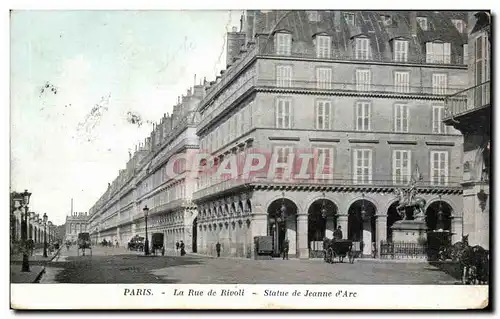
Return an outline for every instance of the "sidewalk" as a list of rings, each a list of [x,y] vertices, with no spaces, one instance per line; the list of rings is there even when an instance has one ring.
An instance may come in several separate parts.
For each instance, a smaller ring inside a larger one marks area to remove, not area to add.
[[[10,283],[37,283],[42,276],[45,270],[45,265],[59,255],[60,249],[55,251],[52,255],[48,255],[48,257],[43,257],[43,248],[38,250],[34,251],[33,256],[29,256],[30,268],[30,272],[22,272],[22,254],[18,254],[11,257],[10,266]],[[40,265],[40,262],[46,262],[42,265]],[[37,262],[37,264],[33,264],[33,262]]]

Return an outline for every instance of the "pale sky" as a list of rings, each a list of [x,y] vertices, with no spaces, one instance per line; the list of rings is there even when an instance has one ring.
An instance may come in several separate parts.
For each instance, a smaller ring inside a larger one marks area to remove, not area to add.
[[[144,123],[141,127],[127,122],[127,112],[139,113],[145,122],[158,122],[164,113],[170,112],[178,97],[194,84],[195,73],[198,82],[205,77],[211,81],[225,66],[225,33],[235,26],[239,27],[240,11],[12,11],[11,19],[11,191],[32,191],[30,210],[43,214],[47,213],[51,221],[61,225],[70,211],[70,201],[74,198],[74,211],[87,211],[103,193],[127,162],[129,152],[152,131],[152,124]],[[96,105],[101,116],[88,116]]]

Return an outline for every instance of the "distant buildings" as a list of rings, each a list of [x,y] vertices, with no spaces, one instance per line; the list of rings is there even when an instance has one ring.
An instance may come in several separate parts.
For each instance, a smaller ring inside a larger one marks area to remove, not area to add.
[[[489,250],[489,238],[490,202],[491,198],[489,189],[491,172],[490,147],[491,131],[490,124],[492,120],[491,105],[491,22],[489,12],[480,11],[469,13],[468,25],[461,25],[468,32],[467,55],[467,63],[469,67],[468,76],[468,88],[452,95],[446,100],[446,112],[444,123],[461,131],[464,136],[462,169],[463,173],[463,234],[469,234],[469,244],[474,245],[480,245]]]
[[[460,238],[463,229],[461,175],[462,137],[459,131],[443,125],[445,97],[467,87],[467,14],[463,12],[333,11],[267,11],[247,10],[242,18],[240,29],[233,29],[228,35],[227,67],[215,80],[197,85],[178,101],[171,116],[164,116],[143,144],[139,145],[127,164],[89,212],[88,229],[97,242],[105,239],[125,244],[134,235],[144,235],[144,206],[149,208],[148,233],[161,232],[165,234],[166,249],[173,249],[176,241],[184,240],[187,250],[215,256],[215,243],[220,242],[223,256],[250,258],[254,255],[254,236],[272,235],[275,256],[279,254],[285,237],[289,239],[289,255],[301,258],[313,256],[324,236],[331,237],[336,226],[342,226],[344,237],[367,243],[363,252],[367,256],[379,251],[381,241],[391,240],[391,226],[398,220],[396,190],[407,186],[412,177],[417,178],[417,196],[425,201],[426,224],[430,231],[441,227],[453,233],[453,242]],[[247,176],[241,168],[248,159],[251,167],[259,166],[257,158],[264,159],[266,165]],[[195,168],[189,163],[199,150],[212,156]],[[221,174],[214,173],[235,163],[239,166],[236,172]],[[293,161],[291,176],[282,166]],[[304,158],[309,160],[301,171]],[[177,157],[191,160],[173,160]],[[438,226],[438,219],[445,221]]]
[[[65,241],[69,240],[70,241],[76,241],[78,237],[78,233],[87,232],[88,227],[87,222],[89,217],[86,212],[72,212],[70,216],[66,216],[65,229]]]

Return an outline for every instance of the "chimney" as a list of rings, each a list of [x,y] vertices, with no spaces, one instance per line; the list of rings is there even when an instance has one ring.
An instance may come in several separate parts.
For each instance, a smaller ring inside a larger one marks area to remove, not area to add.
[[[237,31],[237,27],[235,26],[232,27],[232,32],[236,33]]]
[[[194,85],[196,85],[196,74],[194,74]]]
[[[409,21],[410,19],[410,24],[411,36],[416,37],[417,35],[417,21],[416,16],[417,18],[417,12],[415,11],[411,11]]]

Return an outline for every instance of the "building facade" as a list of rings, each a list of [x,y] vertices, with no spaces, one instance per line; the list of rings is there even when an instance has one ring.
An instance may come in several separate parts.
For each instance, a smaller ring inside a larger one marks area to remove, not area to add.
[[[244,170],[237,169],[237,178],[210,173],[200,175],[193,199],[198,208],[197,251],[203,254],[214,255],[217,241],[222,245],[222,256],[254,257],[253,237],[258,236],[273,236],[275,255],[279,254],[285,237],[289,240],[289,255],[308,259],[324,236],[331,238],[334,228],[341,226],[345,238],[364,242],[363,254],[372,255],[379,251],[380,241],[391,240],[391,225],[400,218],[396,211],[398,199],[393,192],[407,186],[413,175],[418,175],[418,196],[425,200],[426,223],[429,230],[436,229],[438,212],[444,212],[444,227],[453,233],[453,242],[462,235],[461,163],[463,139],[459,131],[443,124],[445,96],[467,87],[467,68],[464,56],[465,32],[455,25],[468,19],[465,13],[456,12],[246,11],[239,31],[234,30],[228,38],[228,68],[211,83],[200,103],[200,120],[197,130],[201,148],[213,157],[205,164],[209,172],[237,162],[258,166],[259,159],[268,160],[267,167],[247,176]],[[305,171],[288,173],[283,165],[302,160],[300,154],[309,152],[311,157]],[[321,161],[329,174],[310,168]],[[240,49],[237,53],[233,41],[237,41]]]
[[[490,213],[489,204],[490,198],[489,185],[491,170],[490,153],[491,123],[491,47],[490,43],[491,24],[489,12],[470,12],[467,25],[463,26],[468,34],[468,88],[450,96],[446,102],[446,115],[444,120],[445,124],[460,130],[464,136],[463,157],[463,194],[464,234],[469,234],[469,244],[474,245],[480,245],[489,250],[489,227]]]
[[[87,222],[89,217],[87,212],[73,212],[68,216],[66,216],[65,227],[65,241],[77,242],[78,237],[78,233],[88,232],[88,227]]]
[[[44,236],[46,232],[46,239],[49,244],[56,240],[55,232],[56,226],[51,221],[47,221],[47,225],[44,225],[42,217],[38,214],[34,212],[28,212],[27,238],[33,240],[35,244],[44,244]],[[24,207],[19,206],[14,199],[18,198],[22,198],[22,194],[15,192],[11,193],[10,216],[10,239],[11,243],[20,243],[22,239],[22,222],[24,215]]]
[[[146,220],[143,212],[145,207],[149,207],[149,216],[147,220],[148,235],[150,242],[153,233],[164,233],[164,245],[167,250],[174,250],[176,241],[183,241],[187,250],[191,252],[196,249],[196,225],[197,209],[190,199],[196,187],[196,180],[191,177],[191,168],[186,164],[188,158],[194,157],[198,147],[198,139],[196,133],[196,125],[199,120],[196,109],[204,93],[204,87],[201,83],[188,90],[186,95],[179,98],[178,103],[174,106],[172,115],[165,114],[159,123],[155,125],[149,137],[137,147],[135,153],[131,155],[125,169],[120,171],[117,179],[108,185],[108,189],[90,210],[89,229],[95,242],[108,241],[124,246],[136,235],[144,237],[146,232]]]

